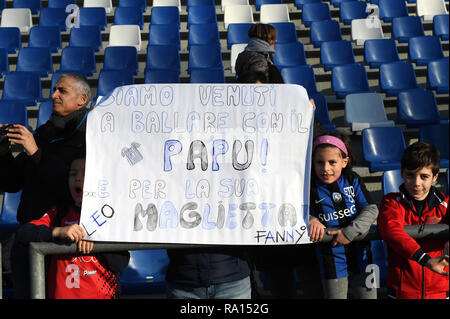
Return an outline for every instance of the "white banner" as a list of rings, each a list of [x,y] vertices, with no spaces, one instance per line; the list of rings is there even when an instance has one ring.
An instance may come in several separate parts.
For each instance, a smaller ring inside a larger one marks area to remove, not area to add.
[[[86,239],[97,241],[171,243],[268,245],[309,243],[308,224],[313,111],[305,89],[299,85],[244,84],[143,84],[119,87],[109,96],[103,98],[89,114],[87,122],[87,153],[83,203],[80,223],[87,233]]]

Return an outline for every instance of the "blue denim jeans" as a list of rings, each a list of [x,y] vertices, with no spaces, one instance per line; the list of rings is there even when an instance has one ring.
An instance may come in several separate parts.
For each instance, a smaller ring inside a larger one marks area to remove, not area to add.
[[[192,288],[167,282],[167,298],[172,299],[251,299],[251,289],[250,276],[240,280],[219,284],[215,284],[205,287]]]

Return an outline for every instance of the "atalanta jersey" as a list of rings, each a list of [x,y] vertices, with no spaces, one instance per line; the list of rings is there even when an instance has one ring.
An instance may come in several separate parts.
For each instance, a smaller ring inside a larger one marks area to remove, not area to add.
[[[362,208],[370,204],[374,204],[366,188],[360,181],[359,175],[351,171],[344,173],[344,169],[343,173],[337,181],[331,184],[324,184],[314,176],[311,186],[311,215],[317,218],[327,228],[343,228],[349,225],[354,218],[358,215]],[[345,277],[349,276],[349,271],[354,274],[364,272],[367,265],[371,263],[370,246],[370,242],[352,242],[347,245],[339,245],[332,247],[331,243],[318,243],[316,246],[322,277],[326,279],[333,279]]]

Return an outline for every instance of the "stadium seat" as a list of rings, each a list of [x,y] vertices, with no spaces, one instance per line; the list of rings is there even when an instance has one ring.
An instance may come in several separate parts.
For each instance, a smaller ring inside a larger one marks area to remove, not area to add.
[[[320,53],[320,59],[321,63],[324,67],[325,71],[329,71],[335,66],[346,64],[350,64],[355,63],[355,58],[351,42],[346,40],[341,40],[339,41],[331,41],[323,42],[321,46]]]
[[[69,46],[74,47],[88,47],[92,48],[96,53],[102,49],[102,41],[101,32],[98,26],[81,26],[77,28],[75,27],[71,29],[70,33]]]
[[[190,10],[188,14],[187,21],[187,28],[189,29],[191,24],[197,24],[216,23],[217,25],[217,19],[216,10],[215,6],[195,6],[190,8]]]
[[[225,12],[225,8],[226,6],[235,5],[249,5],[249,0],[221,0],[221,8],[223,12]]]
[[[350,125],[352,131],[360,131],[365,128],[383,126],[394,126],[395,124],[393,120],[388,120],[385,109],[382,95],[378,93],[356,93],[352,94],[347,94],[345,101],[345,122]]]
[[[15,71],[9,73],[5,75],[4,80],[2,99],[6,101],[7,100],[11,100],[21,102],[28,106],[32,106],[36,105],[38,101],[42,100],[42,92],[41,83],[39,75],[35,72],[23,72]]]
[[[165,249],[161,250],[135,250],[130,251],[130,260],[128,265],[122,272],[120,278],[121,290],[124,295],[135,295],[165,293],[166,289],[166,283],[165,276],[169,260]]]
[[[321,21],[311,22],[310,35],[311,41],[316,48],[321,46],[321,42],[332,41],[337,41],[342,40],[342,36],[340,26],[338,21],[334,20],[325,20]]]
[[[16,193],[9,193],[7,192],[3,193],[2,208],[0,215],[0,231],[12,231],[17,229],[20,225],[17,220],[16,215],[17,217],[17,211],[22,191],[21,190]]]
[[[178,47],[174,45],[149,45],[147,48],[147,56],[146,65],[145,69],[169,69],[176,70],[180,74],[180,57]]]
[[[45,7],[41,9],[39,17],[39,26],[56,26],[58,27],[60,31],[65,31],[67,28],[66,24],[66,20],[68,16],[68,13],[66,13],[64,8],[50,8],[52,7],[45,8]]]
[[[272,27],[273,25],[277,31],[277,42],[278,44],[283,43],[296,42],[298,41],[296,28],[294,23],[292,22],[282,22],[280,23],[272,23]]]
[[[393,18],[398,17],[408,16],[408,9],[405,0],[379,0],[379,13],[381,20],[382,18],[384,22],[392,22]]]
[[[298,42],[279,43],[275,43],[275,53],[273,57],[273,61],[276,66],[280,68],[289,67],[300,65],[304,65],[308,63],[306,63],[306,57],[304,47],[302,43],[297,41]]]
[[[48,0],[48,8],[65,8],[69,5],[72,4],[76,4],[77,2],[77,0]]]
[[[417,16],[423,17],[424,20],[433,20],[433,16],[443,14],[448,14],[448,12],[444,0],[417,0],[416,9]]]
[[[154,6],[151,10],[151,23],[152,25],[159,24],[176,24],[180,27],[180,14],[178,8],[173,6]]]
[[[197,45],[191,47],[189,51],[188,60],[188,74],[192,69],[201,68],[223,68],[221,51],[221,47],[218,45]]]
[[[114,12],[114,25],[139,25],[140,29],[143,30],[144,24],[144,18],[142,10],[140,7],[117,7]]]
[[[53,103],[51,98],[47,98],[39,104],[39,108],[38,111],[36,128],[37,128],[46,123],[49,119],[52,113],[53,109]]]
[[[109,40],[109,46],[134,46],[138,52],[139,50],[140,52],[142,43],[140,29],[138,25],[112,25],[110,29]]]
[[[381,64],[385,63],[389,63],[393,62],[400,61],[399,55],[396,44],[394,39],[390,38],[383,39],[376,39],[366,40],[364,43],[364,56],[365,62],[369,64],[371,68],[378,68]]]
[[[61,49],[62,45],[61,36],[59,28],[55,26],[47,26],[49,27],[41,26],[33,26],[30,31],[28,45],[30,47],[38,47],[42,48],[44,47],[50,49],[51,52],[57,52]]]
[[[447,123],[444,123],[432,125],[424,125],[419,128],[419,140],[429,143],[436,146],[440,152],[440,167],[449,168],[449,124],[447,120]]]
[[[333,5],[335,8],[339,8],[343,5],[341,4],[347,2],[352,2],[357,0],[330,0],[330,1]]]
[[[188,0],[186,6],[186,12],[189,12],[190,7],[195,6],[215,6],[215,1],[213,0]]]
[[[236,60],[240,52],[244,51],[244,50],[247,45],[247,43],[236,43],[238,44],[233,44],[231,48],[230,61],[231,73],[234,74],[236,73],[235,68],[235,66]]]
[[[316,106],[315,113],[314,111],[315,116],[319,121],[326,132],[336,132],[336,127],[334,123],[332,123],[329,117],[328,108],[325,96],[318,92],[313,93],[309,94],[309,98],[313,99]]]
[[[16,71],[35,72],[41,77],[48,77],[49,73],[53,73],[53,67],[52,56],[49,48],[41,47],[24,47],[19,51],[18,55]]]
[[[260,11],[260,22],[263,23],[269,24],[283,22],[290,22],[290,20],[288,8],[287,4],[282,3],[284,4],[265,4],[261,6]]]
[[[27,8],[6,8],[2,10],[0,27],[15,27],[19,28],[21,33],[28,33],[32,26],[33,26],[31,10]]]
[[[6,49],[8,53],[16,53],[16,51],[20,49],[22,45],[21,38],[20,29],[16,27],[0,27],[0,48],[4,48]]]
[[[8,53],[6,49],[4,48],[0,48],[0,78],[1,78],[6,74],[9,72],[9,68]]]
[[[178,24],[150,24],[149,29],[149,45],[176,45],[180,50],[180,32]]]
[[[434,124],[440,124],[440,114],[436,100],[436,99],[432,91],[427,90],[423,88],[418,88],[400,92],[399,92],[398,96],[397,115],[398,123],[405,124],[409,128],[416,128],[423,125]]]
[[[317,92],[317,88],[316,81],[313,69],[310,65],[301,65],[293,67],[286,68],[282,68],[280,71],[282,76],[285,83],[292,84],[297,84],[303,86],[307,91],[309,96]]]
[[[413,66],[410,62],[404,61],[400,61],[398,62],[386,63],[381,65],[379,71],[379,81],[381,90],[386,93],[387,96],[393,96],[397,95],[400,91],[405,90],[416,88],[418,87],[418,85],[415,73]]]
[[[371,39],[375,39],[384,38],[383,30],[380,19],[374,16],[366,19],[356,19],[352,20],[351,25],[351,37],[354,42],[355,40],[357,45],[363,45],[366,40]]]
[[[302,14],[302,22],[306,27],[310,27],[312,22],[316,21],[331,20],[331,12],[328,3],[325,3],[321,2],[319,3],[308,3],[303,5]]]
[[[260,11],[261,5],[272,4],[282,4],[283,2],[283,0],[254,0],[255,8],[258,11]]]
[[[366,11],[367,3],[362,1],[351,1],[347,2],[343,2],[340,7],[339,14],[340,12],[340,20],[346,25],[350,25],[352,20],[355,19],[366,19],[369,14],[370,13]]]
[[[1,11],[5,8],[6,8],[6,0],[0,0],[0,13],[1,15]]]
[[[443,49],[439,37],[435,36],[422,36],[418,37],[410,38],[408,46],[409,50],[409,59],[415,61],[417,66],[425,65],[432,60],[444,58]]]
[[[20,124],[28,127],[28,118],[26,104],[22,102],[14,100],[0,100],[0,124]]]
[[[232,45],[236,44],[247,43],[250,39],[248,35],[248,31],[253,24],[251,23],[233,23],[228,26],[227,35],[227,49],[231,49]]]
[[[338,98],[345,98],[346,94],[365,92],[371,92],[369,86],[367,74],[365,69],[362,65],[358,63],[350,64],[337,66],[332,69],[332,88]]]
[[[406,146],[404,135],[400,127],[396,126],[392,127],[374,127],[363,129],[361,135],[363,159],[369,166],[369,171],[371,172],[399,169],[401,165],[401,159]]]
[[[439,15],[435,15],[433,19],[433,31],[435,36],[438,36],[442,39],[440,40],[444,40],[448,41],[449,39],[449,15],[447,14],[443,14]]]
[[[408,42],[411,37],[424,36],[425,34],[423,25],[420,17],[414,16],[407,16],[403,17],[397,17],[393,19],[392,24],[392,37],[402,43]]]
[[[112,11],[113,6],[112,5],[112,0],[84,0],[83,7],[104,7],[107,14],[111,13]]]
[[[163,70],[163,69],[159,70],[155,69],[146,69],[144,73],[144,83],[180,83],[179,72],[178,70],[167,69]]]
[[[309,3],[318,3],[322,1],[323,0],[294,0],[294,3],[297,8],[297,9],[302,10],[304,4]]]
[[[153,7],[169,7],[167,6],[177,7],[181,12],[181,1],[179,0],[153,0]]]
[[[42,7],[42,5],[41,0],[13,0],[12,2],[13,8],[28,8],[30,9],[32,14],[35,14],[33,15],[39,14],[39,12]]]
[[[111,93],[117,87],[121,86],[134,84],[133,73],[129,71],[123,70],[104,70],[104,69],[99,72],[97,91],[97,96],[105,96]]]
[[[137,7],[141,8],[142,12],[145,12],[147,7],[147,0],[119,0],[118,7]]]
[[[204,24],[194,24],[190,26],[188,33],[188,49],[193,45],[202,45],[215,44],[220,45],[219,32],[217,23],[208,23]]]
[[[227,29],[229,25],[229,24],[236,23],[249,23],[253,24],[254,22],[252,7],[249,5],[230,5],[225,7],[224,18],[224,28]]]
[[[117,46],[115,47],[107,47],[104,52],[104,59],[103,70],[128,70],[133,72],[133,74],[137,74],[138,68],[138,57],[137,52],[135,47],[129,46],[121,47]]]
[[[399,187],[404,181],[401,175],[401,170],[399,169],[396,169],[392,170],[388,170],[383,172],[382,183],[383,195],[385,195],[389,193],[392,193],[399,192]]]
[[[428,63],[427,74],[427,81],[428,87],[434,90],[438,93],[449,93],[449,57],[446,58],[432,61]]]
[[[95,54],[93,49],[89,47],[76,47],[68,46],[63,48],[61,54],[61,58],[60,71],[73,72],[78,72],[88,77],[95,73],[96,69]]]
[[[79,22],[80,26],[98,26],[100,30],[105,30],[105,29],[107,25],[107,17],[106,13],[105,8],[101,7],[90,7],[86,8],[80,8],[79,11]]]
[[[190,71],[190,83],[225,83],[224,69],[216,68],[208,69],[210,68],[205,68],[203,69],[194,69]]]

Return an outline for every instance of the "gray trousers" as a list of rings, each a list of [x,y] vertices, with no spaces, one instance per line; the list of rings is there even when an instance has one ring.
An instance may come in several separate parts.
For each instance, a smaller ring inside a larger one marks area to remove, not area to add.
[[[324,293],[326,299],[347,299],[349,287],[351,288],[353,299],[377,299],[377,288],[366,288],[366,279],[369,273],[364,273],[362,274],[355,274],[348,277],[339,278],[335,279],[323,279],[322,282]]]

